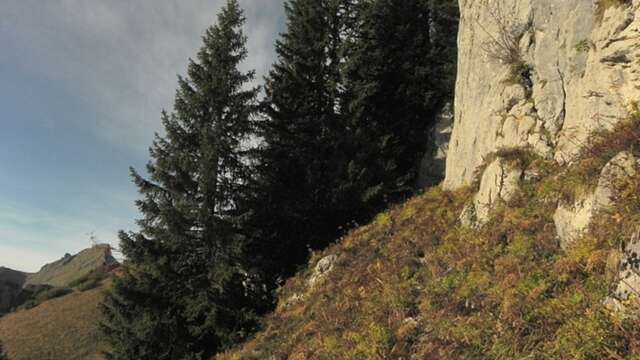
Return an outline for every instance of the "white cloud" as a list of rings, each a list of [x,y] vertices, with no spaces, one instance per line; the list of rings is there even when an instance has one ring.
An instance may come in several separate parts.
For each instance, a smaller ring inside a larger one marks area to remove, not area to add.
[[[0,243],[0,263],[4,266],[16,270],[27,272],[35,272],[39,270],[41,266],[55,260],[50,253],[38,251],[28,250],[18,247],[6,245]]]
[[[54,127],[56,122],[78,122],[82,125],[91,124],[96,132],[119,145],[132,146],[138,151],[146,151],[153,133],[160,130],[159,114],[162,108],[171,108],[176,82],[176,75],[184,73],[188,58],[194,56],[201,43],[201,36],[206,28],[214,22],[224,0],[165,0],[141,1],[119,0],[104,1],[96,0],[4,0],[0,30],[5,32],[24,49],[26,58],[21,61],[26,71],[38,72],[51,81],[62,84],[76,95],[80,101],[95,109],[101,115],[93,119],[47,119]],[[259,81],[273,62],[273,41],[281,25],[282,0],[245,0],[240,3],[246,9],[249,55],[246,65],[257,70]]]

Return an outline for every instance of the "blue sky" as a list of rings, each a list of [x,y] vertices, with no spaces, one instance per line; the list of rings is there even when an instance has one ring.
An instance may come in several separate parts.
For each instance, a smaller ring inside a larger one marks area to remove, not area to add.
[[[94,233],[98,241],[117,245],[116,233],[120,229],[135,229],[134,222],[138,215],[133,203],[138,195],[128,176],[129,165],[142,170],[148,159],[147,150],[154,132],[161,130],[159,113],[164,108],[171,109],[177,74],[183,74],[188,58],[195,55],[204,31],[214,20],[223,0],[2,0],[0,7],[0,200],[0,265],[24,271],[35,271],[43,264],[90,246],[89,233]],[[260,78],[274,61],[273,40],[284,27],[282,0],[240,0],[248,19],[246,30],[250,55],[244,67],[256,69]]]

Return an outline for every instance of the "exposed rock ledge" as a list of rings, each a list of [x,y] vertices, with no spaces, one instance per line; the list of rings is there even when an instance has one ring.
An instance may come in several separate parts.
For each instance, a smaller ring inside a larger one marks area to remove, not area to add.
[[[616,184],[628,177],[635,175],[637,171],[637,161],[631,153],[625,151],[620,153],[607,163],[601,172],[597,186],[593,193],[579,199],[573,204],[560,204],[554,215],[554,220],[560,243],[563,249],[567,249],[571,244],[575,240],[587,230],[593,218],[601,211],[606,210],[611,207],[617,188]]]

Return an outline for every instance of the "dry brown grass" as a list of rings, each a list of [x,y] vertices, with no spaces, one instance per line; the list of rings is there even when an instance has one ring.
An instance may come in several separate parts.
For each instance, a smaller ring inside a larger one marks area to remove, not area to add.
[[[602,302],[610,293],[613,278],[607,272],[607,260],[640,221],[640,176],[622,185],[621,196],[614,202],[618,205],[609,212],[600,214],[589,232],[565,252],[559,248],[552,216],[560,198],[575,195],[576,188],[587,188],[596,181],[602,167],[619,151],[640,149],[640,114],[621,124],[611,133],[594,134],[592,143],[570,167],[564,169],[552,161],[536,158],[525,152],[502,151],[501,155],[512,161],[518,161],[539,174],[540,179],[523,182],[520,194],[510,202],[495,209],[492,220],[479,230],[459,226],[458,217],[472,191],[447,192],[436,188],[378,216],[372,223],[353,231],[336,245],[313,257],[307,270],[290,279],[280,291],[281,304],[265,321],[264,329],[247,342],[218,356],[218,360],[273,359],[360,359],[364,360],[379,359],[640,359],[640,316],[621,318],[607,311]],[[334,253],[339,259],[325,280],[310,291],[307,280],[318,259]],[[295,294],[304,294],[304,301],[286,303]]]
[[[63,297],[50,300],[30,310],[19,311],[0,318],[0,339],[4,344],[11,360],[37,360],[41,359],[62,360],[85,359],[102,359],[98,328],[98,322],[100,314],[98,306],[103,297],[104,286],[83,292],[77,291]]]

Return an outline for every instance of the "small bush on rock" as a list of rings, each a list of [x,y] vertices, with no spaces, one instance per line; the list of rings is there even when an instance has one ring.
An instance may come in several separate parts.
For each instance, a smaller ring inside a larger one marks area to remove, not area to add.
[[[493,34],[486,30],[482,24],[479,24],[482,30],[489,36],[489,40],[482,44],[482,49],[489,59],[496,61],[509,67],[509,75],[508,82],[521,83],[524,85],[528,85],[532,70],[530,65],[528,65],[524,59],[520,45],[522,39],[532,28],[532,22],[522,23],[515,22],[516,15],[507,13],[500,7],[496,7],[489,12],[493,21],[498,28],[498,32]]]

